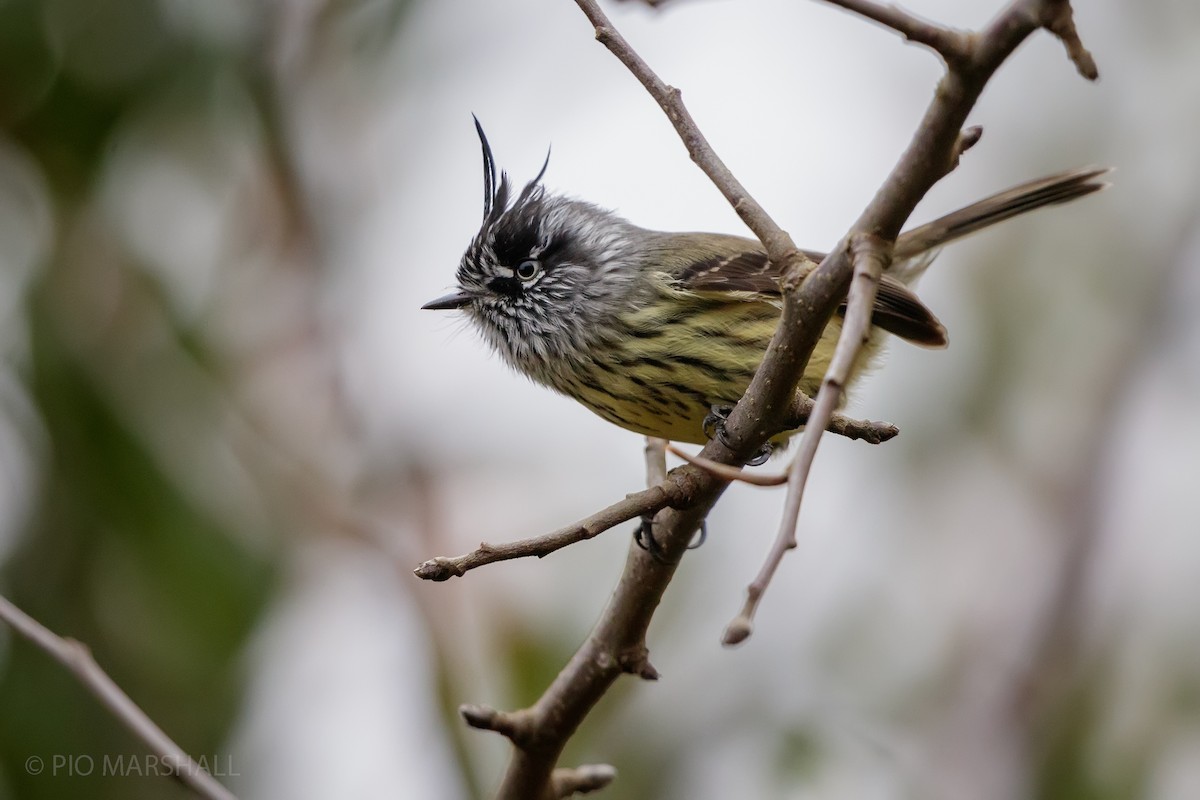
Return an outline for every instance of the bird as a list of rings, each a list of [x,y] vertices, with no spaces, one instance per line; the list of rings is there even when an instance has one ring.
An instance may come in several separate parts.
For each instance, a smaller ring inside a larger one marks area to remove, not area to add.
[[[506,172],[500,172],[479,119],[474,120],[483,155],[484,197],[482,224],[458,263],[456,290],[421,307],[430,310],[461,310],[501,359],[522,375],[577,401],[607,421],[637,434],[703,445],[746,390],[780,321],[781,307],[780,270],[756,239],[721,233],[657,231],[639,227],[614,212],[568,196],[548,192],[543,183],[550,155],[536,176],[515,193]],[[930,265],[942,245],[1026,212],[1089,195],[1109,185],[1100,179],[1109,169],[1088,166],[1025,182],[898,235],[891,264],[880,281],[872,315],[872,330],[854,369],[852,381],[877,360],[887,334],[926,348],[943,348],[949,343],[945,327],[910,287]],[[796,390],[814,396],[833,353],[845,304],[826,326]],[[780,431],[767,446],[783,445],[795,431]],[[806,257],[818,263],[826,254],[804,249]]]

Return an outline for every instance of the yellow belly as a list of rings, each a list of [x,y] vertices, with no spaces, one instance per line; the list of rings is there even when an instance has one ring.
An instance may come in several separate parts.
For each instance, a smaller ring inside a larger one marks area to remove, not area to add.
[[[574,398],[603,418],[633,432],[680,442],[705,444],[704,420],[714,406],[733,406],[745,393],[779,321],[779,309],[771,303],[689,294],[685,302],[649,304],[616,318],[611,344],[594,347],[591,358],[562,372],[555,388]],[[832,319],[812,357],[797,390],[814,395],[827,368],[840,328],[840,318]],[[782,444],[791,434],[783,433],[772,440]]]

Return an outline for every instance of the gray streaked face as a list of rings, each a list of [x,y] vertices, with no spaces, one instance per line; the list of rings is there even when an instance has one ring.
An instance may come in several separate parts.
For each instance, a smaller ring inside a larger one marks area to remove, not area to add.
[[[549,382],[547,371],[556,372],[587,356],[588,350],[607,332],[612,333],[616,313],[624,309],[638,274],[632,246],[639,229],[612,213],[583,202],[545,194],[538,174],[510,204],[508,177],[502,173],[498,182],[489,146],[480,129],[485,169],[485,206],[482,226],[463,256],[456,275],[461,291],[456,304],[464,309],[497,352],[514,367],[537,380]]]

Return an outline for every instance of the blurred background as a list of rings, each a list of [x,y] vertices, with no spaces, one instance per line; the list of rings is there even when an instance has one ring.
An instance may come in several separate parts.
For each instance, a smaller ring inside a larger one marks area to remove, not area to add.
[[[467,730],[454,713],[462,701],[513,709],[533,701],[586,635],[621,573],[632,525],[538,561],[498,564],[444,584],[421,583],[409,573],[422,559],[555,529],[643,486],[642,441],[507,371],[460,319],[417,309],[446,290],[481,212],[480,156],[469,114],[480,116],[500,162],[520,183],[533,175],[553,142],[547,186],[613,208],[646,227],[741,232],[739,220],[691,162],[665,118],[567,0],[6,0],[0,15],[0,592],[57,632],[88,642],[102,666],[180,743],[244,798],[487,798],[509,753],[501,737]],[[1115,165],[1111,191],[1009,223],[945,251],[920,289],[952,333],[945,353],[893,345],[887,365],[862,383],[850,411],[899,425],[902,436],[881,448],[826,437],[792,552],[765,600],[754,638],[735,651],[718,644],[774,534],[783,493],[735,485],[710,517],[708,544],[688,555],[650,632],[659,683],[620,682],[572,741],[563,763],[612,762],[621,774],[606,796],[636,798],[1096,798],[1200,798],[1200,344],[1200,148],[1200,5],[1165,0],[1078,3],[1077,25],[1103,71],[1098,85],[1080,79],[1050,36],[1035,35],[999,73],[971,117],[985,137],[916,212],[915,223],[1042,173],[1089,164]],[[908,140],[941,72],[936,58],[861,20],[814,2],[679,0],[656,12],[636,2],[606,5],[620,29],[684,99],[732,170],[804,247],[829,248],[857,215]],[[145,752],[59,665],[0,628],[0,798],[183,798],[189,793],[164,778],[102,775],[102,758]],[[963,28],[984,24],[998,0],[909,0],[909,10]]]

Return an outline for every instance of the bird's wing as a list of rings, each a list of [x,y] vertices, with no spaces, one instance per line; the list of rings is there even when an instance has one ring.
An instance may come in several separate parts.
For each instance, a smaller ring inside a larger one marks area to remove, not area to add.
[[[699,292],[748,292],[770,297],[780,297],[779,271],[768,259],[761,246],[751,240],[731,236],[718,239],[706,236],[705,243],[713,254],[688,263],[677,275],[679,288]],[[946,330],[936,317],[911,290],[894,277],[885,274],[879,284],[872,320],[873,324],[913,343],[927,347],[944,347],[947,343]],[[803,251],[813,262],[820,262],[825,254],[815,251]],[[845,314],[845,303],[838,308],[838,314]]]

